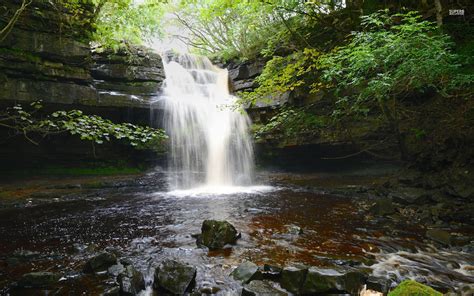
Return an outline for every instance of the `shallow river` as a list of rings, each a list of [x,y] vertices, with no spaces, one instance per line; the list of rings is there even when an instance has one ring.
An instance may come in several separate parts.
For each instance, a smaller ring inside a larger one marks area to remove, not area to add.
[[[37,270],[58,271],[65,275],[61,284],[54,292],[58,295],[77,295],[83,292],[93,295],[111,284],[106,276],[82,276],[80,271],[85,261],[93,254],[104,249],[112,250],[131,260],[146,276],[150,286],[153,270],[163,258],[177,258],[198,267],[197,286],[218,286],[222,295],[239,294],[240,285],[229,278],[229,274],[241,261],[250,260],[258,264],[273,264],[283,266],[298,264],[335,268],[352,266],[380,276],[392,277],[395,282],[408,277],[439,287],[457,289],[474,284],[474,255],[460,248],[437,249],[425,240],[423,230],[407,221],[390,221],[369,216],[365,202],[357,197],[357,188],[374,180],[366,177],[324,178],[317,175],[305,176],[274,174],[260,174],[258,183],[266,185],[242,189],[237,192],[218,192],[211,194],[200,192],[167,192],[165,173],[153,172],[139,178],[125,178],[118,181],[90,186],[77,186],[67,181],[48,180],[35,183],[39,189],[53,194],[38,193],[19,202],[12,203],[0,210],[0,294],[25,295],[36,295],[37,291],[8,289],[8,286],[26,272]],[[228,220],[243,234],[237,245],[219,252],[210,252],[197,246],[192,235],[200,232],[201,223],[206,219]],[[320,187],[335,187],[352,189],[353,194],[337,195],[326,193]],[[307,183],[315,180],[322,186],[308,188]],[[13,254],[23,254],[26,259],[20,260]]]

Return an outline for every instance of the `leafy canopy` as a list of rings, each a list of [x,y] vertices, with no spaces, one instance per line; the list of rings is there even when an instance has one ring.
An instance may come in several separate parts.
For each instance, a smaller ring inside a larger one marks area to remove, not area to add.
[[[271,56],[277,52],[289,52],[304,45],[309,46],[308,41],[315,30],[311,24],[320,19],[322,14],[340,9],[344,6],[341,1],[326,0],[312,1],[290,0],[271,0],[259,1],[237,0],[176,0],[167,8],[175,17],[175,24],[185,29],[188,33],[187,35],[176,36],[199,53],[223,60],[237,59],[244,60],[251,59],[261,55]]]
[[[93,40],[99,44],[117,51],[126,44],[130,44],[139,45],[146,41],[150,40],[154,37],[162,34],[161,25],[164,12],[163,4],[163,0],[145,0],[139,4],[135,4],[133,0],[94,0],[100,7],[100,12],[97,19],[95,31],[93,35]]]
[[[187,36],[175,36],[194,48],[200,53],[225,60],[238,57],[248,59],[256,57],[266,45],[269,39],[283,38],[280,22],[272,9],[272,6],[260,1],[232,0],[179,0],[169,9],[174,16],[174,24],[183,28],[188,32]]]
[[[354,122],[370,122],[374,119],[386,126],[396,135],[402,153],[407,132],[415,132],[417,137],[421,137],[425,132],[419,130],[407,123],[414,114],[406,109],[416,102],[417,98],[438,93],[444,97],[463,96],[462,92],[471,89],[474,76],[469,72],[463,73],[462,69],[465,59],[453,50],[453,44],[449,36],[445,34],[432,22],[424,21],[417,12],[390,15],[387,11],[380,11],[373,14],[362,17],[360,30],[351,34],[344,44],[329,51],[322,51],[311,48],[296,51],[286,56],[275,56],[266,65],[262,73],[257,80],[259,85],[253,92],[240,94],[243,100],[252,103],[267,98],[271,98],[292,91],[295,95],[315,93],[314,98],[325,100],[331,107],[335,126],[340,127],[345,131],[357,129]],[[282,125],[291,124],[272,119],[264,129],[272,129],[277,121]],[[313,128],[319,129],[316,123]]]
[[[140,45],[144,42],[149,40],[162,34],[162,22],[165,9],[164,9],[166,0],[58,0],[53,0],[52,2],[60,12],[63,8],[72,16],[68,17],[78,24],[85,23],[89,25],[92,32],[91,38],[93,42],[103,48],[109,48],[117,51],[130,45]]]
[[[441,33],[434,23],[422,20],[421,16],[415,12],[410,12],[403,14],[389,15],[386,10],[362,17],[363,30],[354,34],[352,39],[347,45],[336,48],[319,59],[319,67],[322,71],[321,79],[329,89],[333,89],[339,100],[337,105],[347,107],[345,111],[352,111],[368,113],[373,103],[377,104],[392,99],[403,100],[414,94],[434,90],[444,94],[451,90],[453,83],[464,83],[467,79],[456,74],[460,67],[460,57],[452,50],[453,44],[448,35]],[[313,84],[311,90],[317,92],[319,84]]]

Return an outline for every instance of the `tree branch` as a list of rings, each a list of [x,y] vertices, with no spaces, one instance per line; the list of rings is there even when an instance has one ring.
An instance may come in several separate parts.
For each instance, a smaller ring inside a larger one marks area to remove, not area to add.
[[[13,28],[22,13],[27,7],[29,5],[32,3],[32,0],[23,0],[22,3],[21,7],[15,12],[13,16],[7,24],[0,32],[0,43],[4,41]]]

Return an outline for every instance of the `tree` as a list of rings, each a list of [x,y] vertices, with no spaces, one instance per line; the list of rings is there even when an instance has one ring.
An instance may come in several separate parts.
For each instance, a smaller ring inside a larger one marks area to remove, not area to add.
[[[128,44],[139,45],[162,33],[162,20],[164,12],[163,4],[165,0],[145,0],[139,4],[135,4],[133,0],[101,0],[96,3],[96,8],[95,31],[92,37],[93,41],[104,48],[110,48],[116,51],[124,47]]]
[[[262,48],[265,48],[268,41],[277,37],[281,37],[280,31],[281,22],[270,5],[257,1],[235,0],[213,0],[209,1],[201,0],[196,1],[190,0],[180,0],[170,9],[174,16],[174,23],[187,30],[188,36],[175,36],[202,53],[227,60],[239,57],[243,59],[253,58],[259,54]]]
[[[416,113],[409,106],[416,103],[417,98],[437,94],[447,98],[460,95],[467,96],[474,77],[468,73],[461,74],[463,58],[454,52],[452,42],[449,36],[441,32],[434,22],[424,21],[418,13],[390,14],[385,10],[361,18],[361,29],[353,33],[345,43],[327,52],[309,48],[298,50],[287,56],[274,56],[266,65],[262,73],[257,79],[259,86],[253,92],[241,94],[244,101],[254,102],[263,98],[272,98],[287,92],[303,94],[312,93],[324,93],[324,99],[332,104],[332,116],[334,125],[352,139],[351,133],[358,128],[356,122],[390,128],[389,137],[381,142],[386,142],[394,136],[403,158],[408,158],[406,139],[409,133],[416,133],[419,137],[422,133],[417,126],[411,124]],[[372,147],[361,147],[361,150],[366,150]]]
[[[53,7],[57,12],[61,22],[70,22],[80,24],[86,24],[85,29],[92,31],[86,34],[96,43],[104,48],[110,48],[117,51],[121,48],[126,48],[126,44],[138,45],[162,33],[161,29],[162,25],[161,23],[164,12],[163,5],[167,0],[143,0],[140,4],[136,4],[134,0],[52,0],[47,3]],[[22,5],[18,8],[4,28],[0,32],[0,42],[2,42],[11,31],[22,14],[34,0],[23,0]],[[67,18],[62,17],[64,13],[68,13],[71,17]]]
[[[385,11],[362,17],[363,31],[355,33],[351,42],[320,58],[323,80],[333,88],[338,98],[335,111],[336,116],[366,116],[377,109],[396,136],[402,157],[408,157],[405,142],[405,132],[401,127],[401,123],[409,114],[403,106],[405,102],[414,96],[432,90],[442,93],[447,92],[453,79],[457,80],[456,73],[459,68],[459,57],[452,51],[452,43],[449,36],[438,31],[436,25],[427,21],[423,21],[420,15],[414,11],[403,14],[390,15]]]

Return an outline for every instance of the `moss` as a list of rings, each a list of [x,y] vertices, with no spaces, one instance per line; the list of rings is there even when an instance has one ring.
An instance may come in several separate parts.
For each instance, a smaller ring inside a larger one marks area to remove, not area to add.
[[[442,296],[443,294],[427,286],[412,280],[406,280],[401,283],[392,291],[387,295],[389,296]]]
[[[6,199],[10,197],[10,193],[7,191],[0,191],[0,199]]]
[[[50,175],[70,175],[74,176],[89,175],[112,175],[133,174],[137,174],[141,172],[140,168],[128,167],[95,167],[88,168],[90,167],[78,168],[64,168],[58,167],[56,168],[49,168],[44,170],[43,173]]]
[[[52,167],[39,168],[35,168],[26,170],[4,171],[0,171],[0,175],[5,175],[21,177],[22,176],[100,176],[123,175],[127,175],[138,174],[144,171],[144,168],[139,167],[121,166],[103,166],[97,167],[93,166],[87,167],[62,167],[50,166]]]
[[[17,56],[27,61],[33,62],[34,63],[38,63],[42,62],[42,59],[38,56],[22,50],[14,48],[0,48],[0,56],[3,52],[3,54],[8,54],[12,55]]]

